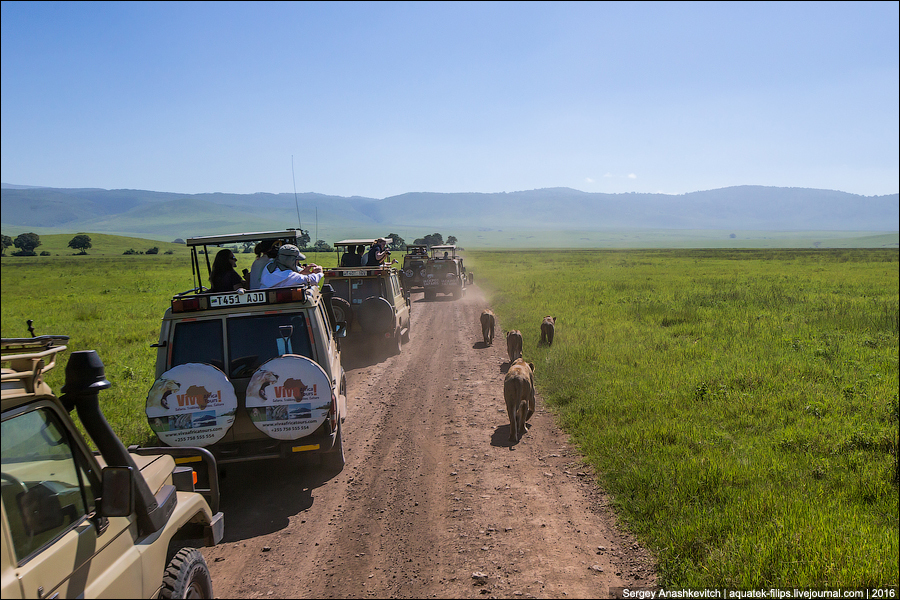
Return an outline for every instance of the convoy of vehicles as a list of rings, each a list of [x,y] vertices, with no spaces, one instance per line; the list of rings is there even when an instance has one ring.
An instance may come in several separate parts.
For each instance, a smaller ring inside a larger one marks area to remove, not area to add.
[[[205,285],[211,269],[209,253],[218,247],[245,248],[260,242],[298,245],[300,229],[189,238],[194,287],[173,297],[163,316],[156,348],[155,380],[146,397],[146,418],[163,447],[125,449],[107,423],[97,403],[99,391],[110,386],[96,351],[74,352],[68,363],[62,397],[55,397],[43,379],[69,338],[62,336],[3,339],[2,434],[2,598],[49,597],[212,597],[212,583],[202,554],[187,543],[201,540],[211,546],[223,539],[224,516],[218,510],[218,466],[229,463],[315,454],[327,469],[340,470],[344,464],[342,426],[347,414],[346,380],[341,361],[341,343],[376,344],[391,353],[399,353],[410,335],[410,289],[422,286],[428,300],[441,293],[463,296],[468,276],[455,246],[428,246],[409,245],[402,270],[394,269],[395,259],[380,265],[358,265],[328,268],[318,285],[212,293]],[[340,255],[371,244],[371,240],[343,240],[334,244]],[[69,415],[74,408],[98,452],[92,452]]]
[[[359,344],[379,345],[390,354],[400,354],[403,342],[409,342],[411,305],[408,288],[402,287],[398,270],[392,266],[394,261],[388,261],[382,265],[339,266],[325,271],[324,283],[331,286],[334,292],[332,304],[337,320],[347,322],[348,340]],[[354,248],[371,244],[372,240],[349,239],[336,242],[334,246],[338,251],[340,259],[337,264],[346,264],[343,255],[354,252]]]
[[[187,241],[198,286],[173,297],[163,317],[157,344],[156,380],[148,395],[146,409],[147,421],[162,443],[172,446],[201,446],[208,449],[220,464],[316,454],[327,469],[340,470],[344,463],[342,425],[347,415],[346,380],[341,362],[340,339],[346,335],[346,323],[334,317],[331,286],[317,285],[211,293],[199,283],[203,279],[199,256],[209,255],[208,247],[270,241],[295,245],[301,233],[298,229],[192,238]]]
[[[218,483],[215,459],[201,448],[126,448],[114,434],[99,407],[99,392],[110,387],[102,361],[95,351],[73,352],[68,362],[62,396],[56,397],[43,378],[56,364],[58,355],[66,349],[67,336],[42,336],[22,339],[2,338],[2,559],[2,598],[106,597],[111,598],[214,598],[209,572],[202,554],[193,546],[196,541],[212,546],[223,537],[224,517],[218,510]],[[195,487],[194,469],[175,464],[182,461],[205,469],[208,501]],[[91,452],[69,413],[74,409],[98,453]]]

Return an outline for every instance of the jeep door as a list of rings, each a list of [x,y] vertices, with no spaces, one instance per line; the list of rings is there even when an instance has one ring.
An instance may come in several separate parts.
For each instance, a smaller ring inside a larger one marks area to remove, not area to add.
[[[3,580],[2,597],[147,597],[142,585],[140,557],[134,545],[134,517],[105,519],[96,517],[97,499],[100,489],[98,467],[80,438],[51,402],[38,402],[22,410],[14,410],[2,416],[2,504],[4,535],[8,535],[11,543],[3,545],[3,565],[12,565],[16,577]]]

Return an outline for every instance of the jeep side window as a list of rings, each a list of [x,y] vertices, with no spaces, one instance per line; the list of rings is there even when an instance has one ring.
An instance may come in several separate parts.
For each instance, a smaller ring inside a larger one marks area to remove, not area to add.
[[[53,412],[44,407],[11,417],[2,423],[2,500],[9,522],[15,553],[19,564],[44,546],[60,537],[81,522],[95,507],[96,490],[92,487],[86,469],[76,461],[72,444],[67,432]]]
[[[305,313],[282,313],[267,315],[232,318],[227,321],[230,366],[228,374],[230,378],[250,377],[260,365],[283,354],[296,354],[314,359],[312,351],[312,333],[308,327]],[[292,332],[286,344],[279,328],[284,325],[291,325]]]
[[[176,323],[172,347],[171,363],[169,368],[188,363],[208,363],[224,371],[224,357],[222,323],[220,319],[197,321],[185,321]]]

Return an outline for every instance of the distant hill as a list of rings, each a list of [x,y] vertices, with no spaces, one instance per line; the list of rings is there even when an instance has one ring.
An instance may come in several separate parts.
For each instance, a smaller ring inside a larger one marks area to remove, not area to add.
[[[299,224],[315,238],[330,241],[355,235],[385,235],[390,231],[419,237],[435,231],[463,238],[460,233],[509,230],[603,231],[632,229],[649,230],[817,231],[896,232],[900,215],[900,195],[863,196],[830,190],[752,186],[740,186],[676,195],[627,193],[623,194],[589,193],[563,187],[504,193],[408,193],[382,199],[331,196],[319,194],[230,194],[224,193],[182,194],[135,190],[65,189],[2,184],[2,230],[7,236],[30,230],[38,233],[99,232],[163,240],[221,233],[290,228]]]

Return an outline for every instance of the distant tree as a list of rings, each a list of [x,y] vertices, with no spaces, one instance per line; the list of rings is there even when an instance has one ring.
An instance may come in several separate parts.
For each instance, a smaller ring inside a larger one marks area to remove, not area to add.
[[[182,238],[177,238],[172,242],[178,244],[182,244],[182,245],[186,244],[185,240],[181,239]]]
[[[297,240],[299,247],[305,248],[309,246],[311,239],[308,231],[300,229],[301,233]]]
[[[40,254],[40,256],[51,256],[52,254],[48,251],[42,251]]]
[[[85,255],[87,250],[92,247],[91,238],[85,234],[78,234],[68,242],[68,247],[76,250],[80,250],[80,254]]]
[[[736,238],[736,234],[732,233],[728,236],[732,239],[735,239]]]
[[[456,245],[458,241],[456,237],[451,235],[447,237],[446,243],[450,245]]]
[[[394,233],[390,233],[386,238],[392,238],[393,242],[389,245],[389,249],[394,250],[400,250],[404,248],[406,244],[404,239],[399,235]]]
[[[15,247],[20,248],[20,255],[35,255],[34,249],[42,244],[37,233],[30,232],[21,234],[15,239],[14,243]]]
[[[150,254],[154,255],[159,253],[159,247],[154,246],[146,251],[146,254]]]
[[[243,246],[242,253],[249,254],[254,252],[255,243],[251,242],[243,242]]]
[[[316,241],[314,248],[317,252],[332,252],[333,248],[322,239]]]
[[[442,234],[438,233],[432,233],[434,234],[427,235],[423,238],[419,238],[414,241],[414,244],[421,245],[427,245],[429,248],[436,245],[441,245],[444,243]]]
[[[1,254],[5,256],[5,252],[7,248],[13,246],[13,241],[11,237],[3,234],[0,238],[0,243],[2,243],[2,252]]]
[[[141,253],[131,248],[122,253],[124,254],[122,255],[137,255],[141,254]]]

